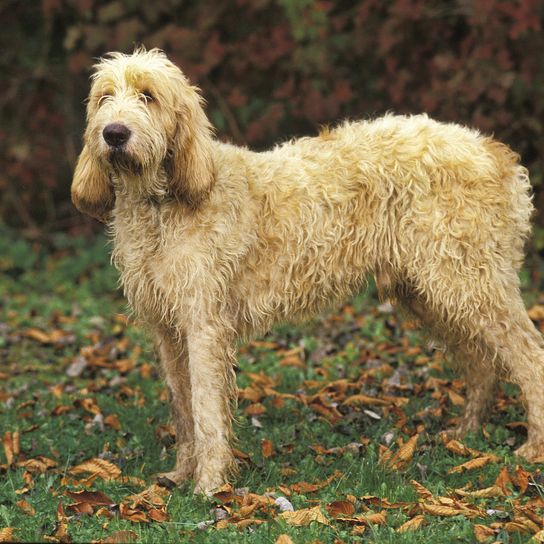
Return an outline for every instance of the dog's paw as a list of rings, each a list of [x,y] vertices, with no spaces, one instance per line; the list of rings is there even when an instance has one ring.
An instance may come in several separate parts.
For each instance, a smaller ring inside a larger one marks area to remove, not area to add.
[[[155,483],[164,487],[171,489],[180,485],[187,480],[190,476],[187,471],[179,471],[175,470],[173,471],[154,474],[152,478]]]
[[[515,451],[515,455],[522,457],[526,460],[533,463],[544,463],[544,442],[540,442],[528,441]]]

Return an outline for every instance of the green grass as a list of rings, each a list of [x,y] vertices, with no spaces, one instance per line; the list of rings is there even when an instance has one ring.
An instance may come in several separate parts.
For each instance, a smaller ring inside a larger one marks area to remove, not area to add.
[[[512,471],[520,461],[511,453],[524,439],[519,429],[507,429],[504,424],[525,418],[513,387],[507,387],[500,395],[485,432],[467,438],[465,444],[482,452],[498,454],[500,461],[467,473],[449,474],[448,470],[468,460],[447,450],[438,435],[460,411],[448,398],[448,389],[463,393],[437,352],[432,351],[419,331],[403,325],[396,315],[378,312],[373,288],[336,312],[301,327],[281,326],[267,336],[264,343],[242,348],[237,379],[241,388],[252,386],[252,373],[262,372],[274,380],[277,393],[297,396],[298,400],[286,398],[280,407],[271,395],[261,401],[267,411],[253,419],[246,412],[251,403],[241,399],[236,418],[237,448],[249,455],[234,486],[261,495],[269,491],[281,496],[292,484],[321,482],[337,472],[338,476],[319,490],[305,494],[293,492],[289,498],[296,510],[321,505],[352,496],[358,513],[382,510],[368,495],[402,505],[387,510],[387,523],[368,527],[361,536],[353,534],[354,525],[330,519],[330,526],[315,523],[297,528],[277,517],[277,509],[255,515],[266,522],[240,530],[236,526],[197,528],[200,523],[212,519],[211,508],[220,501],[193,496],[190,482],[167,496],[168,522],[136,523],[122,518],[117,507],[126,497],[144,489],[135,482],[96,480],[89,489],[106,493],[118,505],[110,508],[109,517],[77,513],[68,507],[74,502],[66,492],[82,490],[76,478],[63,482],[71,467],[97,456],[116,464],[125,476],[140,478],[150,484],[153,473],[171,469],[175,458],[171,439],[157,437],[157,427],[169,423],[169,414],[153,348],[144,333],[115,315],[127,313],[126,305],[116,287],[117,275],[110,265],[106,239],[85,240],[58,236],[47,247],[25,241],[5,229],[0,231],[0,428],[5,441],[6,433],[20,431],[20,453],[13,467],[2,466],[0,485],[0,527],[13,527],[15,538],[25,542],[42,541],[57,531],[57,508],[60,501],[68,518],[68,533],[74,542],[99,541],[120,530],[135,532],[139,542],[237,542],[274,543],[281,533],[289,535],[294,542],[346,542],[415,543],[474,542],[474,524],[495,525],[494,542],[527,542],[531,536],[505,527],[528,502],[543,497],[544,481],[537,467],[521,464],[531,475],[531,484],[523,496],[516,487],[507,497],[466,500],[492,512],[474,519],[425,515],[425,524],[415,532],[399,533],[395,529],[419,512],[418,496],[409,481],[418,480],[436,496],[452,496],[452,490],[471,484],[475,490],[493,485],[503,466]],[[306,400],[330,382],[347,379],[348,395],[397,396],[409,398],[400,411],[380,406],[337,405],[339,418],[329,421]],[[398,450],[395,440],[406,439],[418,429],[420,437],[413,458],[398,470],[379,462],[386,434],[393,433],[392,451]],[[105,362],[103,366],[91,364],[77,377],[70,377],[66,371],[83,350],[93,347],[92,361]],[[21,464],[40,455],[54,460],[57,467],[28,477]],[[94,424],[88,402],[97,406],[103,417],[117,416],[121,429]],[[309,446],[344,447],[351,443],[363,444],[340,455],[320,454]],[[36,340],[33,329],[51,335],[56,329],[64,332],[62,342],[45,343]],[[282,366],[286,351],[299,348],[300,366]],[[396,372],[404,378],[406,388],[387,388],[387,380]],[[260,446],[264,439],[272,441],[275,455],[264,458]],[[24,498],[37,512],[32,517],[15,504]],[[132,358],[133,367],[121,373],[114,364]],[[432,376],[446,381],[433,388],[428,381]],[[405,422],[397,425],[404,412]]]

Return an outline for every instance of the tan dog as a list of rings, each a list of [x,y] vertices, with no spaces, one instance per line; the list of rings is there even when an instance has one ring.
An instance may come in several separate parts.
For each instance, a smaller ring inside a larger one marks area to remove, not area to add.
[[[500,373],[520,386],[528,411],[528,441],[516,452],[532,461],[544,455],[544,354],[542,338],[529,319],[520,296],[518,275],[532,210],[528,174],[510,148],[459,125],[437,123],[424,116],[387,116],[372,122],[347,122],[314,138],[302,138],[261,153],[215,141],[198,92],[162,52],[138,50],[132,55],[113,53],[97,64],[88,103],[88,124],[72,187],[73,202],[81,210],[109,224],[114,237],[114,257],[128,301],[157,339],[166,381],[170,390],[178,441],[176,467],[165,476],[178,483],[193,476],[197,491],[209,492],[224,482],[235,464],[230,446],[232,406],[235,396],[236,342],[267,330],[276,322],[304,319],[362,289],[368,274],[374,274],[380,291],[420,318],[432,334],[449,348],[467,380],[466,412],[457,432],[478,429]]]

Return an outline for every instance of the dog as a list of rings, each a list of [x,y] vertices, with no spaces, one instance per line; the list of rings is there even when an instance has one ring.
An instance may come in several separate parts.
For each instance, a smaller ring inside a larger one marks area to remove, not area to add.
[[[163,374],[170,393],[177,438],[176,466],[163,476],[177,484],[193,477],[196,492],[209,493],[225,482],[235,467],[231,445],[237,343],[268,331],[276,322],[301,321],[361,290],[372,274],[382,297],[396,300],[400,308],[420,319],[430,334],[448,348],[466,381],[466,407],[456,434],[479,429],[500,377],[520,386],[528,414],[528,441],[515,452],[533,462],[544,455],[544,342],[527,315],[520,293],[518,276],[533,209],[528,174],[509,147],[463,126],[436,122],[424,115],[406,116],[387,115],[372,121],[347,121],[316,136],[299,138],[261,153],[215,140],[200,93],[162,51],[139,49],[129,55],[113,52],[96,64],[87,106],[87,125],[70,192],[76,208],[109,225],[114,241],[113,262],[119,270],[123,290],[135,314],[153,334],[159,350]]]

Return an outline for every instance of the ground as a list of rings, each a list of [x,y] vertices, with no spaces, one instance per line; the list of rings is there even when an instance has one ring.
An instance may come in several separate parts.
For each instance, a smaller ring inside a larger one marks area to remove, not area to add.
[[[240,390],[236,429],[240,476],[210,500],[193,495],[190,481],[178,490],[152,484],[152,474],[170,469],[174,462],[174,434],[169,419],[166,392],[157,372],[156,356],[149,341],[132,321],[116,284],[117,276],[109,263],[107,240],[57,236],[46,242],[28,242],[6,229],[0,229],[0,426],[3,449],[0,468],[0,540],[64,542],[226,542],[281,543],[373,541],[382,543],[506,542],[544,542],[544,478],[539,465],[526,464],[512,454],[526,434],[522,405],[515,387],[502,387],[487,425],[460,443],[440,433],[453,425],[463,406],[463,384],[448,367],[440,348],[429,345],[416,323],[402,321],[388,304],[379,304],[373,289],[303,327],[283,326],[240,350],[238,377]],[[537,325],[544,314],[534,280],[523,274],[526,300]]]

